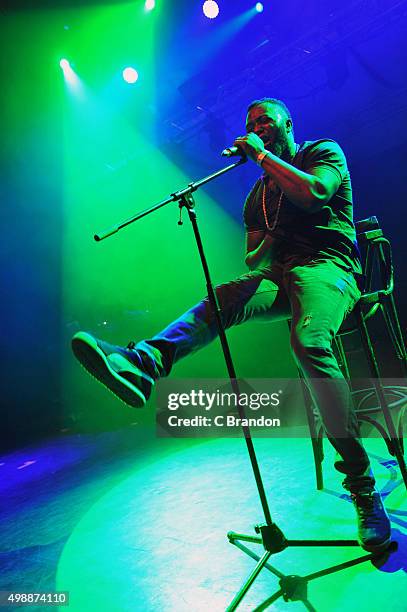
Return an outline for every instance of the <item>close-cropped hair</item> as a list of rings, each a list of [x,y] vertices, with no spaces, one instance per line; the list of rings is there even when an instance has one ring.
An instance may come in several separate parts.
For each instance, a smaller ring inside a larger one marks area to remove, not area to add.
[[[292,117],[290,112],[288,108],[285,103],[281,100],[274,98],[265,97],[261,99],[255,100],[251,102],[247,109],[248,113],[253,107],[265,104],[271,104],[279,107],[283,110],[287,117],[292,121]]]

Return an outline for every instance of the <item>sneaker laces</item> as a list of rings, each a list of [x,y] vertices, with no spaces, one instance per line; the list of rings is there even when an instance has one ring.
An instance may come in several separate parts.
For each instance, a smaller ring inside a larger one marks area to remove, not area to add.
[[[368,518],[375,521],[379,523],[381,518],[375,511],[375,507],[376,501],[373,492],[365,493],[357,493],[359,494],[352,493],[351,496],[355,504],[357,512],[362,519]]]
[[[136,348],[137,344],[134,341],[130,341],[126,348],[130,350],[135,350],[134,358],[138,360],[136,363],[137,367],[143,369],[152,379],[157,379],[158,375],[155,368],[154,363],[150,357],[142,350]]]

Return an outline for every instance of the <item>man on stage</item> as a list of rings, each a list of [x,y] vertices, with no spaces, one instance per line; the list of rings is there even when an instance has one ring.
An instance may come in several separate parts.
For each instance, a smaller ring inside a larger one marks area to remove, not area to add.
[[[336,468],[346,476],[342,484],[350,493],[357,512],[360,544],[368,551],[383,551],[390,542],[390,523],[375,484],[368,457],[359,438],[357,422],[349,390],[332,351],[332,342],[345,316],[359,299],[358,279],[361,273],[352,214],[352,189],[345,156],[336,142],[326,139],[295,144],[291,113],[282,101],[270,97],[251,102],[247,112],[246,134],[236,139],[234,146],[262,168],[262,173],[247,197],[244,208],[244,220],[247,232],[245,261],[250,272],[216,288],[223,324],[227,328],[250,319],[291,319],[291,349],[320,413],[325,432],[337,452]],[[83,332],[76,333],[72,341],[73,353],[88,371],[127,404],[140,408],[148,401],[154,381],[169,374],[175,362],[207,344],[217,336],[217,328],[207,297],[151,339],[131,343],[125,348],[109,344]]]

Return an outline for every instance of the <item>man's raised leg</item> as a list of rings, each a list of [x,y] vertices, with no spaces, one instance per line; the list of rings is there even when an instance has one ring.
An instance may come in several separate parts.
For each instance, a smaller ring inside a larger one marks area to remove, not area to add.
[[[183,357],[205,346],[218,335],[217,325],[210,306],[209,300],[205,298],[158,334],[152,338],[136,343],[132,341],[125,347],[110,344],[94,337],[86,332],[79,332],[72,338],[72,348],[76,357],[88,372],[108,388],[118,397],[126,403],[134,407],[143,407],[149,398],[155,380],[169,374],[174,363]],[[278,272],[274,268],[248,273],[228,283],[215,287],[224,327],[228,328],[255,317],[283,318],[288,316],[288,303],[285,295],[274,281],[278,279]]]

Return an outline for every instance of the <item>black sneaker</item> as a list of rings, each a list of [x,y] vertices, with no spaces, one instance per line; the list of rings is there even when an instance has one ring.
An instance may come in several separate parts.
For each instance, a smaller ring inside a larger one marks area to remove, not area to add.
[[[352,492],[351,497],[357,514],[358,524],[358,539],[362,548],[370,552],[382,552],[388,547],[391,541],[391,530],[390,521],[381,499],[379,492],[374,489],[364,491]]]
[[[154,381],[147,373],[140,352],[135,349],[132,341],[127,348],[116,346],[95,338],[86,332],[77,332],[72,339],[72,349],[75,356],[88,372],[112,391],[118,397],[128,405],[139,408],[145,405],[151,393]]]

